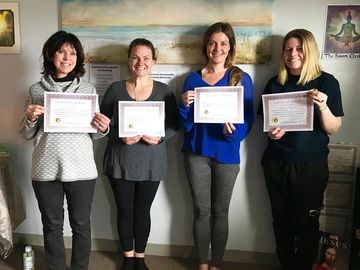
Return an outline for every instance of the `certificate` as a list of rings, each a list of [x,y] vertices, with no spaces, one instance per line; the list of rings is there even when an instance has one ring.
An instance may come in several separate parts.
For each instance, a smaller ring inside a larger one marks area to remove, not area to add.
[[[57,92],[45,92],[44,99],[44,107],[45,111],[44,116],[44,132],[61,132],[84,133],[95,133],[98,131],[90,125],[97,108],[98,100],[98,95],[94,94],[61,93]]]
[[[156,136],[165,137],[165,101],[118,101],[119,121],[119,137],[130,137],[138,135],[143,135]]]
[[[243,86],[225,86],[223,87],[203,87],[195,88],[194,107],[194,122],[197,123],[244,123],[243,94]]]
[[[306,91],[289,92],[278,94],[268,94],[262,95],[264,122],[263,131],[270,131],[276,128],[280,128],[286,131],[306,131],[313,130],[313,120],[314,106],[309,94],[310,90]]]

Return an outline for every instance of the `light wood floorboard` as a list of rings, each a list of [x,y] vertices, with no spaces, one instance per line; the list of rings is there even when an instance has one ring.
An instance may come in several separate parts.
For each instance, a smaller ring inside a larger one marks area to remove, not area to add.
[[[146,257],[146,263],[150,270],[197,270],[195,259],[177,258],[158,256],[151,255]],[[89,270],[119,270],[121,263],[121,255],[114,252],[96,251],[91,251],[90,266]],[[5,260],[0,260],[0,270],[19,270],[23,269],[22,262],[23,245],[16,245],[10,256]],[[277,267],[270,266],[256,265],[237,263],[225,262],[221,270],[278,270]],[[33,248],[35,252],[36,262],[36,270],[47,270],[45,256],[43,247],[34,246]],[[70,260],[71,250],[67,250],[67,259]]]

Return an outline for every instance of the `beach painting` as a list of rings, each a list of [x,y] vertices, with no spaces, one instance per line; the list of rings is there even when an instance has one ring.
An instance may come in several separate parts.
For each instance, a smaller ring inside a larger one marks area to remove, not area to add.
[[[235,60],[236,64],[254,64],[269,63],[271,59],[271,42],[273,15],[273,0],[158,0],[154,1],[142,0],[61,0],[61,11],[62,29],[76,34],[84,45],[87,63],[108,63],[118,64],[127,62],[127,47],[134,38],[145,38],[152,41],[157,51],[158,63],[171,64],[198,64],[204,62],[201,51],[202,36],[207,27],[215,22],[222,21],[230,23],[234,29],[237,41],[237,56]]]

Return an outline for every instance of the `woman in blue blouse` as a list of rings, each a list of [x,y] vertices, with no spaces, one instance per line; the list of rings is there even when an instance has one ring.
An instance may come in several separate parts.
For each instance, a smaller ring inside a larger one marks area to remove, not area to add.
[[[239,172],[240,154],[240,143],[250,131],[254,119],[253,104],[253,85],[250,76],[239,68],[233,65],[235,54],[235,37],[232,27],[227,23],[219,22],[210,26],[206,31],[203,38],[202,51],[207,63],[200,70],[191,73],[186,79],[179,108],[181,125],[185,132],[182,150],[185,155],[185,166],[193,199],[194,211],[193,236],[198,258],[199,270],[215,270],[220,268],[228,236],[228,211],[234,185]],[[240,124],[228,123],[219,124],[207,123],[194,123],[194,87],[225,86],[241,84],[244,88],[244,123]],[[210,242],[212,251],[211,262],[207,261]]]

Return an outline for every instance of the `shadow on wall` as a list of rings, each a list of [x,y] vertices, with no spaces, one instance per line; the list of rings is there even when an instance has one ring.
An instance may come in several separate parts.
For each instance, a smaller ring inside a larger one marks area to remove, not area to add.
[[[267,135],[263,131],[263,117],[257,114],[258,107],[261,106],[261,96],[268,80],[272,77],[277,75],[281,53],[281,48],[282,36],[271,36],[271,63],[262,65],[255,65],[252,78],[254,85],[254,101],[255,121],[252,129],[242,146],[246,152],[251,154],[246,156],[246,165],[242,167],[245,171],[246,186],[247,190],[245,194],[249,194],[248,199],[249,213],[250,223],[255,235],[253,246],[255,250],[259,250],[259,247],[266,250],[271,249],[275,252],[275,247],[272,226],[272,222],[271,209],[261,166],[261,158],[267,142]],[[270,244],[264,247],[264,243]],[[251,195],[256,193],[256,196]]]

